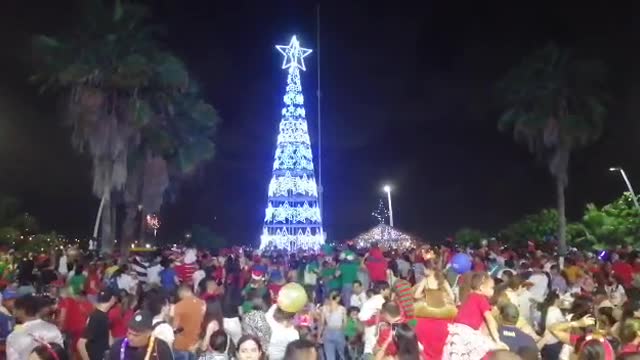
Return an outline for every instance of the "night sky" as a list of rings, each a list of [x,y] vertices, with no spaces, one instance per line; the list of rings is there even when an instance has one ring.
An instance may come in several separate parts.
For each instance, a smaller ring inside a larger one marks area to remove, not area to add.
[[[465,225],[492,232],[528,213],[555,205],[554,185],[546,169],[508,135],[497,132],[496,123],[501,109],[495,95],[495,84],[511,66],[550,40],[575,50],[580,56],[601,58],[609,65],[612,102],[606,130],[600,142],[575,154],[572,160],[567,201],[569,218],[576,219],[587,202],[601,204],[612,200],[626,188],[618,175],[606,171],[612,165],[624,166],[632,181],[640,179],[640,165],[635,157],[640,131],[640,25],[637,6],[628,1],[605,2],[549,1],[424,1],[415,6],[369,1],[322,1],[321,36],[323,171],[325,194],[325,227],[330,239],[342,240],[353,236],[375,224],[370,212],[377,206],[383,182],[393,183],[395,226],[429,239],[439,240]],[[316,49],[315,1],[152,1],[155,22],[167,25],[166,46],[182,57],[223,120],[216,138],[217,156],[181,188],[175,200],[163,206],[161,235],[168,239],[196,224],[204,224],[233,242],[256,242],[261,228],[286,75],[280,68],[282,58],[273,45],[286,44],[295,33],[303,46]],[[8,1],[0,16],[0,36],[4,50],[0,62],[0,191],[22,198],[25,208],[40,218],[45,227],[76,235],[89,235],[98,202],[91,194],[89,161],[71,151],[68,130],[63,127],[51,94],[40,95],[27,81],[30,71],[29,36],[35,33],[55,34],[74,22],[72,1]],[[317,51],[306,58],[308,70],[302,78],[314,154],[317,159]]]

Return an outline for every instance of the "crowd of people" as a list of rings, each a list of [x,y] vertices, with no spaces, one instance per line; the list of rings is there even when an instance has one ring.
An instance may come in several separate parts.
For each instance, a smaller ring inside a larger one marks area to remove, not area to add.
[[[474,250],[443,246],[399,250],[383,249],[374,243],[368,249],[356,249],[349,244],[317,251],[273,251],[253,252],[239,247],[213,252],[190,249],[170,249],[107,257],[75,250],[44,255],[5,253],[0,264],[2,296],[0,310],[0,356],[10,360],[133,360],[222,360],[391,359],[404,360],[433,359],[473,360],[488,359],[558,359],[603,360],[640,358],[640,259],[630,247],[597,253],[573,251],[560,263],[552,253],[531,248],[512,250],[494,241]],[[294,311],[283,305],[283,293],[290,282],[299,284],[308,301]],[[459,267],[457,254],[464,253],[470,265]]]

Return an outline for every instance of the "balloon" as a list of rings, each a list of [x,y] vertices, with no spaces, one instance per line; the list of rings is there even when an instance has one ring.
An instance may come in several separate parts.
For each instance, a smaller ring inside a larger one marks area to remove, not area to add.
[[[296,283],[288,283],[280,289],[277,300],[277,304],[280,309],[286,312],[295,313],[303,309],[306,304],[308,300],[307,294],[304,288],[300,284]]]
[[[457,274],[463,274],[471,270],[472,264],[471,259],[468,254],[461,253],[457,253],[459,254],[454,255],[451,261],[451,266]]]

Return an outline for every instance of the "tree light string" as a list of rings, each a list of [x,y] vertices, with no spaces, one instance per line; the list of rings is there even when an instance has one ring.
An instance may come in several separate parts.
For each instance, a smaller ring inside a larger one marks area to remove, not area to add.
[[[273,174],[268,186],[268,197],[260,248],[276,248],[293,250],[300,249],[318,249],[324,244],[325,238],[318,201],[318,187],[315,179],[312,150],[308,129],[300,76],[300,69],[305,70],[303,58],[311,53],[310,49],[301,48],[295,35],[288,45],[275,46],[284,56],[282,68],[288,70],[286,91],[283,100],[284,105],[282,110],[273,165]]]

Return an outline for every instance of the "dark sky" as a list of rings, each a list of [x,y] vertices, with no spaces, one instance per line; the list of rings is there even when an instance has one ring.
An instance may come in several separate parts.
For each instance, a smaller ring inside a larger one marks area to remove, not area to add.
[[[500,109],[494,95],[495,82],[527,54],[553,40],[585,57],[597,57],[609,64],[611,90],[614,100],[604,136],[596,145],[576,153],[571,164],[571,182],[567,195],[569,217],[576,219],[587,202],[605,203],[624,191],[622,179],[606,170],[611,164],[624,166],[632,181],[640,178],[640,164],[636,161],[640,91],[640,30],[638,6],[629,1],[604,2],[552,1],[425,1],[393,6],[391,2],[353,1],[322,1],[321,61],[323,104],[323,170],[325,194],[325,226],[330,239],[346,239],[373,225],[372,210],[376,207],[384,181],[394,184],[395,225],[429,239],[439,239],[466,225],[493,232],[524,214],[555,205],[554,186],[547,171],[508,135],[497,132],[496,123]],[[286,76],[274,44],[286,44],[295,33],[304,47],[317,49],[315,26],[315,1],[190,1],[158,0],[153,2],[154,21],[167,26],[166,45],[182,57],[203,88],[208,101],[216,107],[224,120],[217,135],[218,154],[196,177],[182,187],[175,202],[164,205],[161,235],[178,234],[196,223],[207,225],[232,241],[255,242],[260,231]],[[97,202],[90,193],[88,162],[70,149],[68,129],[63,128],[51,95],[41,95],[26,82],[30,71],[29,35],[37,32],[54,33],[73,23],[73,6],[63,1],[9,1],[0,15],[0,37],[5,49],[0,61],[3,70],[0,85],[0,190],[22,197],[25,207],[41,219],[45,227],[75,234],[90,234]],[[317,105],[315,97],[317,51],[306,58],[308,70],[302,77],[313,147],[317,156]]]

